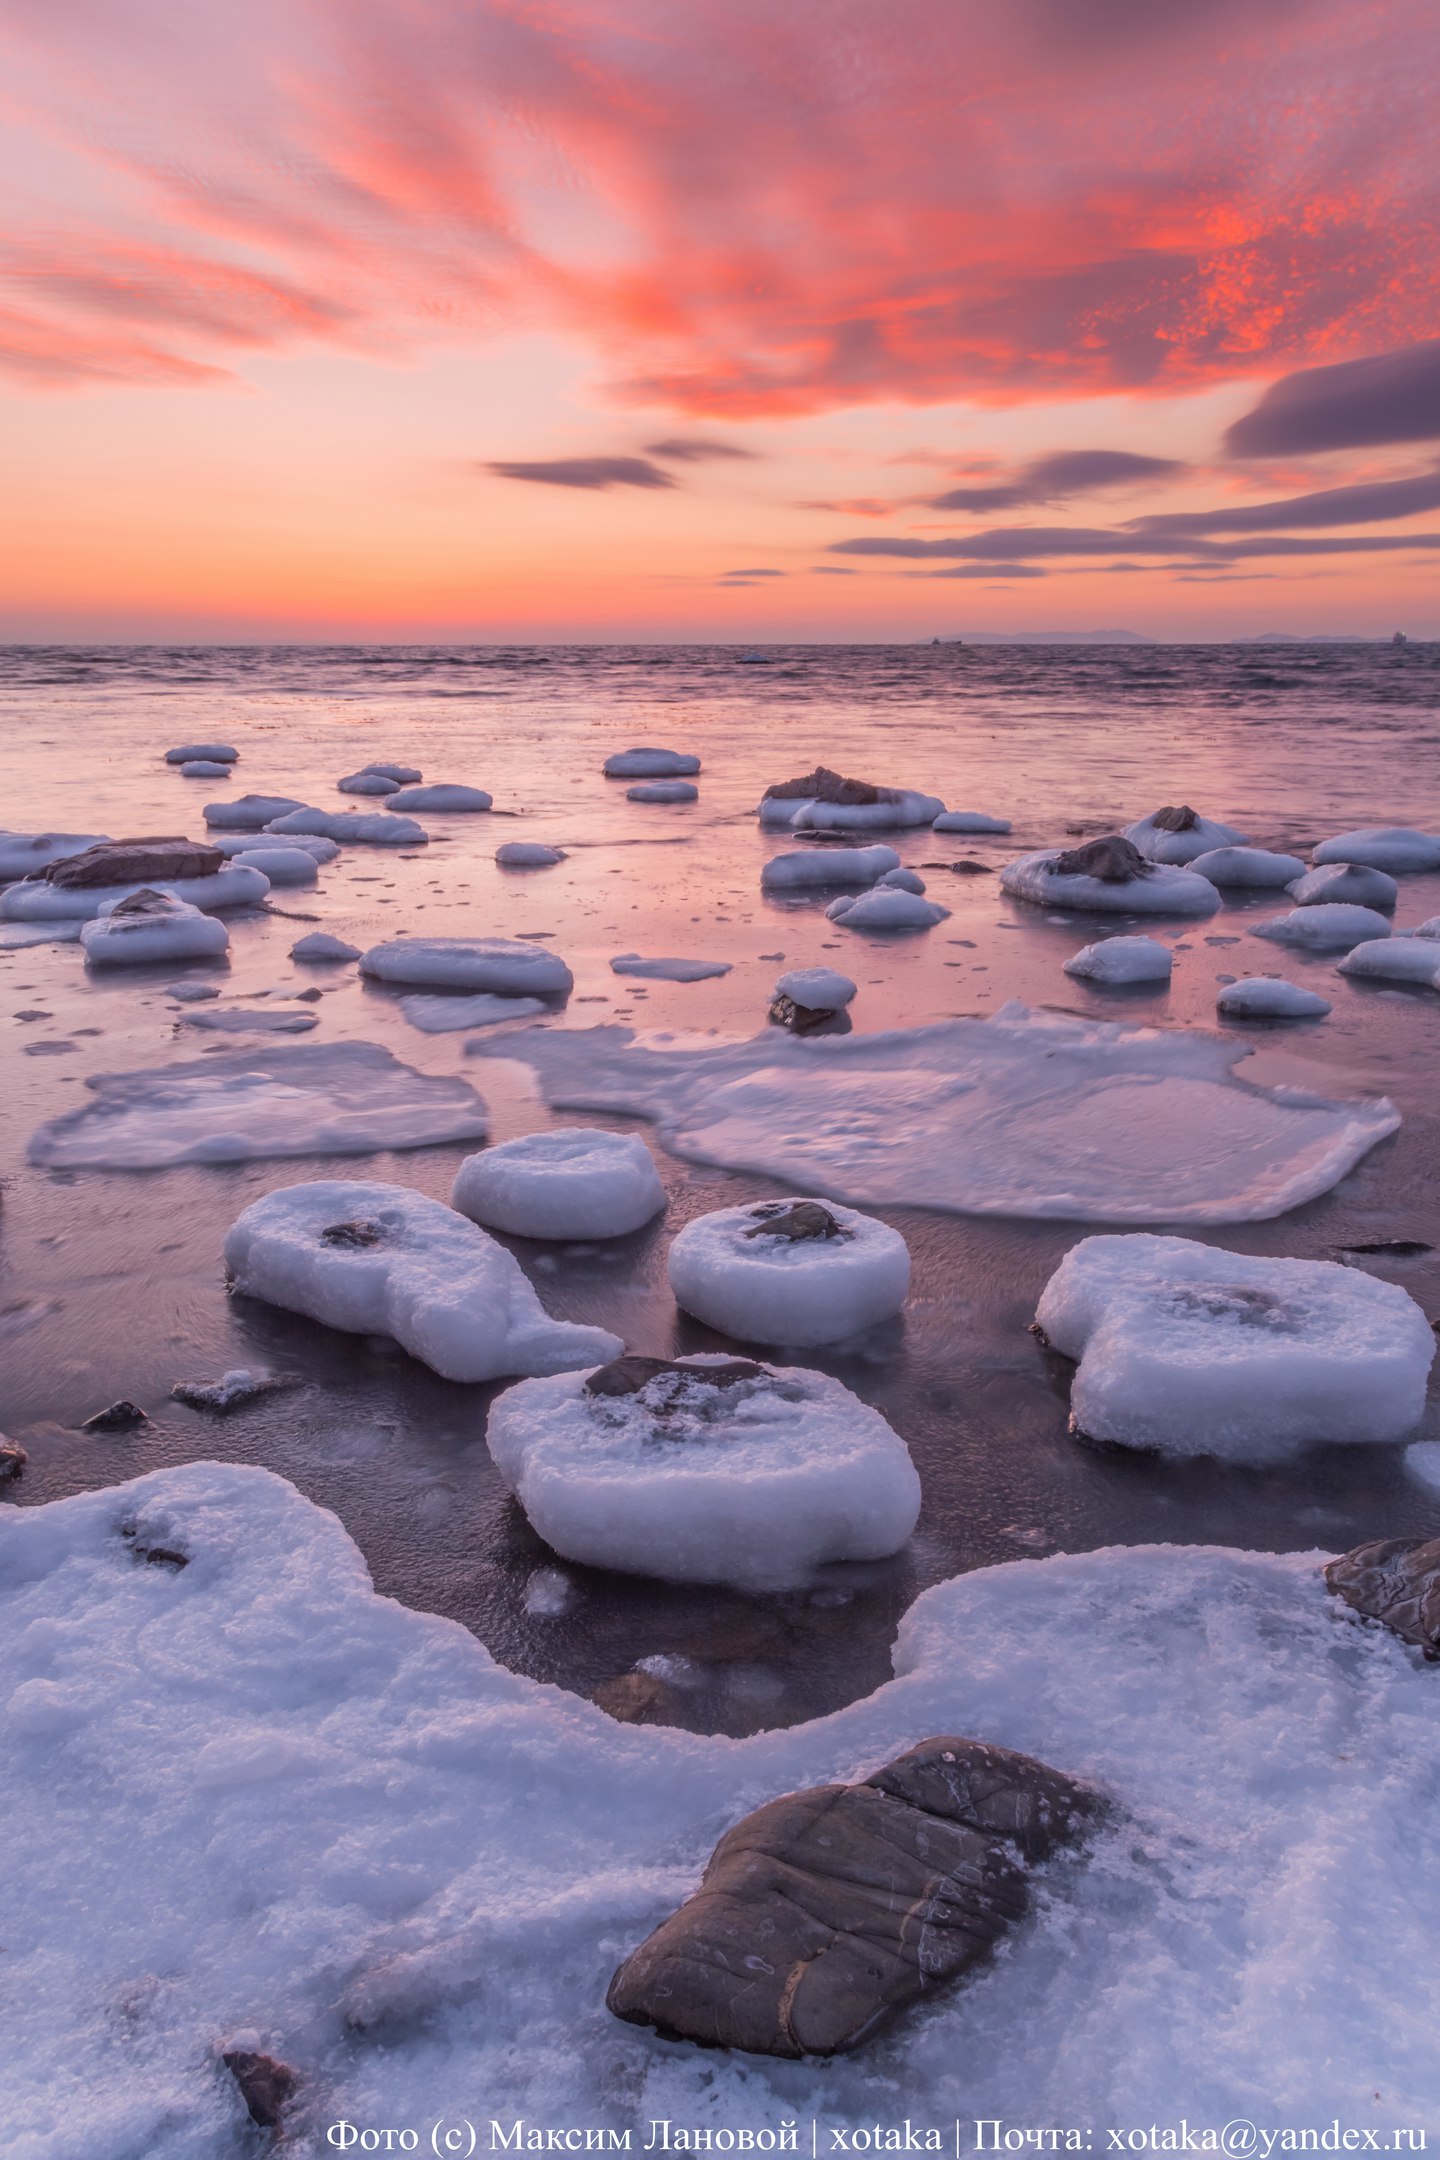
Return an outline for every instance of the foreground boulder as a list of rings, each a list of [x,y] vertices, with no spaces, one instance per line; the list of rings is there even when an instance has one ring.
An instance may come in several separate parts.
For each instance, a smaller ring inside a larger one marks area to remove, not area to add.
[[[857,2045],[888,2013],[984,1962],[1003,1933],[1025,1915],[1029,1893],[1026,1869],[1079,1840],[1107,1809],[1100,1795],[1025,1755],[963,1738],[929,1738],[860,1784],[822,1787],[781,1797],[744,1818],[719,1841],[697,1892],[624,1961],[611,1982],[606,2001],[613,2014],[671,2037],[790,2058],[834,2053]]]
[[[225,858],[220,850],[179,836],[151,836],[96,843],[81,853],[52,863],[41,874],[46,881],[63,890],[210,876],[224,867]]]
[[[1440,1659],[1440,1539],[1397,1538],[1363,1543],[1329,1564],[1323,1572],[1327,1587],[1361,1615],[1379,1621],[1434,1660]]]
[[[1051,867],[1056,875],[1088,875],[1109,883],[1121,883],[1149,875],[1152,867],[1130,840],[1121,835],[1108,835],[1057,855]]]
[[[811,800],[838,805],[852,806],[871,805],[897,799],[899,791],[876,786],[860,780],[844,776],[818,765],[808,774],[768,786],[765,791],[765,800]]]

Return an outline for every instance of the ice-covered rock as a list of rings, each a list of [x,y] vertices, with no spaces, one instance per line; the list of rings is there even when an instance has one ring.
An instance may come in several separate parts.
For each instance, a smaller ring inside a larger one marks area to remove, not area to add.
[[[50,865],[38,875],[45,882],[60,889],[165,883],[213,875],[223,867],[224,857],[220,849],[176,835],[106,841]]]
[[[234,832],[258,832],[276,819],[300,810],[304,807],[294,798],[252,793],[227,801],[205,805],[203,813],[206,824],[214,830]]]
[[[220,987],[210,983],[191,981],[178,981],[165,986],[164,994],[175,1001],[184,1004],[208,1001],[220,997]]]
[[[902,1235],[875,1218],[841,1206],[793,1199],[716,1210],[689,1221],[676,1235],[668,1256],[669,1282],[678,1305],[717,1330],[742,1340],[807,1347],[846,1339],[901,1310],[910,1286],[910,1255]]]
[[[472,994],[419,994],[400,997],[400,1008],[406,1020],[422,1032],[430,1034],[454,1033],[492,1025],[503,1021],[537,1016],[547,1010],[544,1000],[530,996],[509,996],[483,992]]]
[[[1150,938],[1142,936],[1120,936],[1099,941],[1082,948],[1063,963],[1064,971],[1071,976],[1117,985],[1152,982],[1169,982],[1172,970],[1172,955],[1169,948]]]
[[[1331,1004],[1314,991],[1275,977],[1247,977],[1223,986],[1216,997],[1217,1010],[1223,1015],[1236,1018],[1318,1018],[1330,1014]]]
[[[227,767],[238,760],[240,753],[236,747],[226,744],[208,742],[182,745],[170,749],[164,754],[167,764],[178,766],[197,761],[217,763]]]
[[[680,779],[639,782],[626,789],[627,799],[638,803],[667,804],[694,802],[698,799],[699,791],[693,782]]]
[[[336,784],[338,791],[357,796],[387,797],[397,793],[401,783],[386,775],[375,771],[363,770],[341,778]]]
[[[1440,944],[1435,939],[1418,936],[1390,936],[1369,940],[1355,945],[1337,963],[1340,972],[1348,976],[1419,984],[1431,988],[1440,988]]]
[[[1193,917],[1213,914],[1221,905],[1219,890],[1192,870],[1165,864],[1150,864],[1129,875],[1098,874],[1088,869],[1063,870],[1058,866],[1068,856],[1089,858],[1089,850],[1044,849],[1026,854],[1001,869],[1001,889],[1015,897],[1043,906],[1068,908],[1088,912],[1170,914]]]
[[[215,957],[228,949],[229,934],[223,923],[167,892],[142,888],[119,899],[104,902],[95,919],[83,922],[79,937],[87,965],[94,967],[142,964]]]
[[[263,832],[259,835],[220,835],[215,837],[214,846],[223,856],[231,860],[271,844],[306,853],[318,864],[323,865],[335,860],[340,855],[340,848],[334,840],[322,835],[289,833],[277,839]]]
[[[903,866],[884,873],[877,882],[878,888],[890,888],[902,890],[922,896],[926,890],[925,882],[916,871]]]
[[[632,779],[675,778],[692,776],[701,770],[701,762],[698,756],[657,747],[639,746],[607,756],[602,769],[606,777]]]
[[[1383,871],[1367,865],[1332,862],[1299,875],[1286,889],[1299,907],[1332,903],[1353,904],[1383,912],[1392,911],[1398,902],[1399,888],[1395,880]]]
[[[1421,1418],[1435,1339],[1424,1313],[1404,1289],[1334,1263],[1238,1255],[1186,1239],[1143,1235],[1089,1237],[1072,1249],[1044,1289],[1036,1318],[1052,1347],[1080,1362],[1072,1390],[1072,1424],[1091,1439],[1173,1455],[1211,1455],[1230,1462],[1262,1463],[1284,1459],[1309,1443],[1394,1443],[1411,1431]]]
[[[188,761],[180,765],[178,769],[181,776],[190,779],[202,779],[207,780],[228,778],[230,769],[227,764],[217,761],[196,759]]]
[[[0,831],[0,882],[29,878],[55,862],[81,854],[104,843],[105,836],[48,832],[29,834]]]
[[[171,1386],[171,1397],[189,1406],[223,1413],[246,1405],[294,1384],[282,1377],[244,1367],[228,1370],[217,1382],[180,1381]]]
[[[690,983],[721,977],[731,971],[733,964],[692,958],[670,957],[647,957],[628,953],[613,957],[609,963],[612,971],[618,975]]]
[[[1440,869],[1440,836],[1404,827],[1398,828],[1360,828],[1337,835],[1319,844],[1312,852],[1312,860],[1317,864],[1340,863],[1366,865],[1394,875]]]
[[[535,842],[516,841],[503,844],[495,853],[495,861],[500,867],[510,869],[527,869],[553,866],[566,859],[566,851]]]
[[[1432,939],[1440,939],[1440,914],[1428,919],[1420,924],[1412,931],[1406,934],[1417,937]]]
[[[0,919],[30,922],[83,922],[97,917],[104,909],[143,889],[159,890],[206,913],[258,905],[269,893],[269,881],[261,871],[230,862],[211,876],[162,880],[148,889],[143,880],[102,887],[60,887],[36,878],[8,888],[0,897]]]
[[[232,859],[239,865],[259,870],[267,877],[272,886],[293,887],[311,886],[317,883],[318,867],[316,860],[307,850],[277,844],[257,846],[245,850]]]
[[[852,804],[823,801],[803,801],[798,804],[788,822],[796,830],[856,831],[879,830],[929,825],[944,808],[940,798],[909,789],[886,789],[876,802]]]
[[[824,965],[790,970],[779,978],[775,986],[776,994],[788,997],[799,1005],[815,1011],[832,1011],[844,1009],[858,993],[855,982],[838,971]]]
[[[399,985],[478,992],[489,991],[505,995],[553,995],[568,992],[574,984],[570,969],[558,955],[538,944],[501,938],[407,937],[383,942],[361,955],[361,972],[376,979]]]
[[[393,780],[398,786],[422,782],[424,776],[422,770],[409,765],[394,762],[372,761],[361,768],[362,772]]]
[[[485,1104],[466,1080],[417,1073],[376,1043],[346,1042],[335,1044],[277,1045],[86,1080],[94,1101],[40,1126],[28,1145],[29,1162],[49,1168],[151,1169],[193,1162],[232,1162],[321,1154],[357,1154],[484,1139],[489,1125]]]
[[[1291,1088],[1268,1089],[1232,1078],[1250,1046],[1235,1038],[1164,1031],[1034,1012],[1012,1003],[990,1020],[962,1019],[881,1034],[800,1039],[768,1029],[746,1042],[682,1049],[641,1049],[625,1028],[514,1031],[492,1053],[532,1064],[551,1107],[652,1117],[666,1149],[684,1159],[749,1171],[860,1206],[912,1205],[962,1212],[1115,1222],[1180,1221],[1203,1223],[1268,1219],[1330,1189],[1400,1118],[1386,1099],[1336,1101]]]
[[[360,958],[360,950],[331,933],[317,931],[302,936],[290,949],[290,959],[311,964],[334,964],[352,961]]]
[[[874,932],[931,928],[949,917],[948,909],[909,890],[878,886],[870,891],[858,895],[842,895],[831,902],[825,911],[828,918],[851,930]]]
[[[1124,829],[1124,833],[1147,859],[1157,864],[1186,865],[1202,854],[1221,847],[1245,846],[1248,836],[1239,830],[1201,816],[1188,805],[1163,807]]]
[[[362,844],[397,847],[417,847],[428,843],[428,835],[418,822],[407,816],[389,813],[388,804],[395,800],[391,797],[384,812],[336,812],[302,805],[268,823],[264,828],[268,833],[285,835],[319,835],[339,844]]]
[[[1282,945],[1308,950],[1341,951],[1367,940],[1389,938],[1391,928],[1385,917],[1371,908],[1343,903],[1324,903],[1298,907],[1284,916],[1272,918],[1251,927],[1251,934]]]
[[[931,823],[936,832],[953,832],[977,834],[1009,834],[1012,829],[1011,821],[972,811],[944,810]]]
[[[318,1024],[318,1016],[310,1006],[274,1006],[206,1005],[184,1016],[189,1024],[214,1032],[272,1035],[292,1035],[309,1032]]]
[[[665,1206],[665,1195],[651,1153],[639,1136],[572,1126],[529,1134],[467,1157],[459,1167],[451,1193],[452,1206],[478,1223],[511,1234],[549,1240],[595,1240],[627,1235],[651,1220]]]
[[[620,1354],[620,1341],[605,1330],[552,1320],[512,1255],[454,1209],[411,1189],[382,1183],[319,1180],[273,1190],[242,1211],[225,1239],[224,1257],[236,1289],[348,1333],[389,1335],[447,1380],[476,1383],[516,1374],[555,1374]]]
[[[437,783],[428,785],[403,787],[387,799],[387,810],[395,812],[466,813],[487,811],[493,807],[493,796],[485,790],[458,784]]]
[[[1300,857],[1246,846],[1223,846],[1208,850],[1192,858],[1189,864],[1191,870],[1219,888],[1283,888],[1305,873],[1305,864]]]
[[[776,855],[767,860],[762,869],[761,884],[764,890],[810,889],[848,885],[872,886],[884,873],[900,866],[900,857],[894,849],[881,843],[858,848],[816,847]]]
[[[1367,1542],[1346,1553],[1323,1569],[1327,1588],[1363,1617],[1377,1621],[1423,1652],[1428,1662],[1440,1658],[1440,1539],[1402,1537]],[[1406,1450],[1407,1467],[1418,1448]]]
[[[881,1558],[905,1544],[918,1516],[921,1486],[903,1442],[880,1415],[825,1373],[704,1356],[674,1361],[628,1358],[598,1371],[527,1382],[504,1392],[491,1408],[487,1430],[489,1451],[537,1533],[564,1558],[678,1582],[719,1582],[754,1591],[800,1586],[825,1562]]]

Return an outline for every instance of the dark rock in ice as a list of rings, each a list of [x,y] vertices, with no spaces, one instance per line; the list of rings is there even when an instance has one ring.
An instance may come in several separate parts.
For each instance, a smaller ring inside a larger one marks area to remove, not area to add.
[[[262,2128],[277,2128],[298,2081],[295,2070],[266,2054],[244,2050],[231,2050],[222,2055],[223,2064],[233,2077],[253,2121]]]
[[[1060,853],[1049,865],[1050,873],[1057,875],[1087,875],[1109,883],[1121,883],[1150,875],[1152,868],[1133,843],[1122,835],[1115,834],[1101,837],[1078,848]]]
[[[1400,1538],[1363,1543],[1327,1565],[1323,1574],[1328,1588],[1362,1616],[1379,1621],[1424,1652],[1428,1660],[1440,1659],[1440,1539]]]
[[[148,836],[97,843],[78,855],[65,858],[48,866],[41,874],[43,879],[64,890],[155,880],[204,877],[219,872],[226,860],[221,850],[178,836]]]
[[[149,1422],[146,1413],[133,1403],[125,1399],[120,1399],[83,1421],[79,1429],[86,1432],[108,1432],[126,1430]]]
[[[12,1481],[20,1475],[28,1459],[27,1451],[19,1444],[0,1434],[0,1484]]]
[[[1103,1797],[1029,1757],[971,1740],[944,1736],[928,1739],[860,1784],[827,1786],[780,1797],[741,1820],[717,1844],[698,1890],[617,1969],[606,1998],[614,2015],[676,2038],[793,2059],[855,2047],[884,2017],[933,1987],[983,1963],[1006,1930],[1024,1917],[1030,1898],[1026,1869],[1079,1840],[1107,1811]]]
[[[840,805],[860,805],[880,803],[896,799],[896,791],[843,776],[818,765],[810,774],[766,787],[765,799],[803,800],[810,799]]]
[[[136,1548],[136,1557],[147,1564],[165,1566],[178,1573],[189,1565],[188,1556],[172,1548],[155,1546],[146,1548]]]
[[[777,993],[769,1007],[768,1018],[771,1023],[785,1027],[795,1033],[804,1033],[821,1026],[834,1017],[835,1009],[805,1006],[784,993]]]
[[[584,1392],[592,1396],[619,1397],[636,1395],[651,1382],[664,1376],[723,1389],[746,1380],[769,1377],[764,1367],[744,1359],[735,1359],[709,1364],[627,1354],[592,1372],[584,1383]]]
[[[110,916],[125,918],[150,916],[163,917],[177,913],[177,904],[173,896],[145,886],[117,901],[110,911]]]
[[[972,858],[962,858],[949,862],[923,862],[918,867],[923,870],[945,870],[962,875],[981,874],[993,874],[993,867]]]
[[[245,1406],[269,1394],[288,1389],[300,1384],[295,1376],[256,1373],[244,1368],[238,1368],[224,1374],[220,1380],[212,1383],[178,1382],[172,1386],[171,1396],[189,1407],[222,1413]]]
[[[743,1233],[746,1240],[768,1235],[793,1241],[840,1238],[849,1236],[830,1212],[818,1203],[803,1201],[783,1210],[777,1203],[766,1204],[751,1211],[757,1220],[754,1226]]]
[[[1155,829],[1173,832],[1182,832],[1194,829],[1199,821],[1198,813],[1189,805],[1167,806],[1155,811],[1150,822]]]
[[[385,1232],[382,1225],[373,1221],[356,1219],[329,1225],[320,1231],[321,1241],[330,1246],[343,1249],[359,1249],[373,1247],[384,1242]]]
[[[1434,1250],[1432,1245],[1424,1241],[1409,1239],[1383,1239],[1367,1242],[1346,1244],[1335,1249],[1343,1254],[1352,1254],[1399,1258],[1416,1257]]]

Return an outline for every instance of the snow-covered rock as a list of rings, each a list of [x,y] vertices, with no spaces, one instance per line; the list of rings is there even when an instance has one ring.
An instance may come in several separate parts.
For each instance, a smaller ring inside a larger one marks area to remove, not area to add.
[[[1414,983],[1440,989],[1440,944],[1435,939],[1418,936],[1390,936],[1357,944],[1337,963],[1340,972],[1351,977]]]
[[[516,841],[504,844],[495,851],[495,861],[500,867],[510,869],[527,869],[553,866],[566,859],[566,851],[535,842]]]
[[[637,782],[626,790],[627,799],[639,803],[662,804],[686,803],[698,800],[699,790],[691,781],[680,779]]]
[[[1187,805],[1165,807],[1124,828],[1124,833],[1147,859],[1157,864],[1186,865],[1202,854],[1221,847],[1245,846],[1248,836],[1235,828],[1202,817]]]
[[[1284,1459],[1309,1443],[1391,1443],[1412,1431],[1422,1415],[1435,1338],[1421,1309],[1404,1289],[1337,1263],[1243,1256],[1180,1238],[1135,1235],[1088,1237],[1070,1251],[1042,1294],[1036,1320],[1055,1350],[1080,1361],[1072,1392],[1072,1423],[1089,1438],[1174,1455],[1211,1455],[1230,1462],[1263,1463]]]
[[[401,783],[385,774],[368,769],[341,778],[336,784],[338,791],[357,796],[388,797],[397,792]]]
[[[0,895],[0,919],[30,922],[60,921],[81,922],[96,918],[108,907],[142,890],[157,890],[208,913],[258,905],[270,891],[269,880],[260,870],[232,863],[208,876],[160,880],[149,886],[143,880],[114,886],[61,887],[36,879],[11,887]]]
[[[828,918],[851,930],[874,932],[931,928],[949,917],[950,910],[909,890],[878,885],[873,890],[857,895],[841,895],[831,902],[825,911]]]
[[[944,810],[931,822],[934,831],[978,834],[1009,834],[1012,829],[1011,821],[972,811]]]
[[[238,760],[240,753],[234,746],[220,743],[207,742],[182,745],[170,749],[164,754],[166,763],[175,766],[182,766],[187,763],[198,761],[217,763],[227,767]]]
[[[311,1006],[277,1006],[207,1005],[185,1016],[188,1023],[212,1032],[272,1035],[292,1035],[311,1032],[318,1023],[318,1016]]]
[[[0,882],[27,878],[54,862],[84,853],[94,846],[102,844],[108,836],[46,832],[33,835],[0,830]]]
[[[223,1413],[260,1399],[285,1387],[287,1383],[284,1379],[246,1367],[238,1367],[225,1372],[217,1382],[177,1382],[172,1386],[171,1397],[189,1406]]]
[[[550,1240],[596,1240],[627,1235],[651,1220],[665,1206],[665,1195],[651,1154],[639,1136],[571,1126],[522,1136],[465,1158],[452,1187],[452,1206],[478,1223],[511,1234]]]
[[[318,868],[316,860],[306,849],[276,845],[256,845],[231,858],[240,866],[256,869],[266,876],[272,886],[293,887],[311,886],[317,884]]]
[[[205,1001],[217,998],[221,995],[219,986],[203,982],[191,981],[177,981],[165,986],[164,995],[181,1004]]]
[[[1305,865],[1300,857],[1246,846],[1223,846],[1208,850],[1192,858],[1189,864],[1191,870],[1221,888],[1283,888],[1304,873]]]
[[[1406,934],[1417,937],[1433,939],[1440,939],[1440,914],[1421,923],[1412,931]]]
[[[82,924],[79,939],[87,965],[94,967],[142,964],[215,957],[227,950],[230,935],[222,922],[168,892],[142,888],[119,899],[103,902],[97,917]]]
[[[455,1033],[496,1024],[503,1021],[536,1016],[548,1010],[542,999],[528,996],[508,996],[485,992],[473,994],[419,994],[400,997],[400,1007],[405,1019],[425,1034]]]
[[[606,759],[602,768],[606,777],[632,779],[671,778],[692,776],[701,770],[701,762],[698,756],[657,747],[640,746],[621,752],[614,753]]]
[[[390,984],[465,991],[490,991],[505,995],[553,995],[570,991],[574,976],[563,960],[540,944],[501,938],[450,938],[406,937],[383,942],[361,955],[361,972]]]
[[[428,785],[403,787],[387,799],[387,809],[396,812],[466,813],[487,811],[493,807],[493,796],[485,790],[458,784],[437,783]]]
[[[855,982],[838,971],[824,965],[790,970],[779,978],[775,986],[775,994],[788,997],[797,1004],[811,1010],[828,1011],[840,1010],[847,1006],[858,993]]]
[[[487,1441],[492,1457],[538,1534],[566,1559],[671,1581],[728,1583],[751,1591],[800,1586],[826,1561],[881,1558],[904,1545],[919,1515],[920,1485],[907,1449],[882,1416],[824,1373],[698,1356],[680,1361],[633,1361],[660,1368],[633,1393],[610,1394],[605,1373],[526,1382],[501,1394],[490,1410]]]
[[[613,957],[609,963],[612,971],[618,975],[690,983],[721,977],[731,971],[733,963],[678,957],[647,957],[629,953]]]
[[[26,1153],[30,1163],[49,1168],[151,1169],[191,1162],[231,1162],[326,1154],[352,1155],[485,1138],[489,1122],[483,1101],[465,1079],[419,1074],[376,1043],[345,1042],[336,1044],[277,1045],[86,1080],[94,1100],[37,1128]]]
[[[372,761],[361,768],[362,772],[393,780],[398,785],[414,784],[423,780],[423,770],[409,765],[394,762]]]
[[[242,1211],[225,1239],[224,1256],[236,1289],[347,1333],[387,1335],[448,1380],[477,1383],[515,1374],[555,1374],[621,1354],[622,1344],[605,1330],[552,1320],[514,1257],[465,1217],[426,1195],[400,1186],[359,1181],[319,1180],[273,1190]]]
[[[877,1219],[841,1206],[793,1199],[716,1210],[691,1220],[676,1235],[668,1256],[669,1283],[677,1304],[711,1327],[742,1340],[807,1347],[845,1339],[899,1311],[910,1289],[910,1256],[902,1235]]]
[[[1125,984],[1170,981],[1173,956],[1169,948],[1150,938],[1142,936],[1120,936],[1099,941],[1081,949],[1064,962],[1064,971],[1069,975],[1109,984]]]
[[[1188,869],[1167,864],[1152,864],[1147,875],[1114,881],[1090,874],[1057,872],[1054,865],[1066,851],[1053,848],[1030,852],[1004,867],[999,875],[1002,891],[1042,906],[1069,908],[1089,912],[1169,914],[1196,917],[1214,913],[1221,904],[1219,891],[1205,878]]]
[[[908,789],[884,790],[881,800],[871,803],[839,803],[826,800],[800,801],[787,822],[793,829],[846,830],[881,830],[929,825],[944,811],[941,798]]]
[[[300,810],[304,807],[294,798],[251,793],[228,801],[209,804],[204,807],[203,814],[207,826],[219,831],[240,832],[258,832],[276,819]]]
[[[324,865],[338,858],[341,849],[334,840],[322,835],[289,833],[278,838],[263,832],[258,835],[222,835],[213,837],[213,846],[231,860],[272,844],[308,854],[317,864]]]
[[[319,835],[339,844],[354,843],[398,847],[418,847],[428,843],[428,835],[418,821],[403,815],[389,813],[388,804],[395,800],[387,797],[387,810],[383,812],[337,812],[309,806],[300,806],[268,823],[264,828],[268,833],[285,835]]]
[[[1276,943],[1300,949],[1340,951],[1367,940],[1387,938],[1391,928],[1383,915],[1368,907],[1339,903],[1324,903],[1299,907],[1284,916],[1272,918],[1251,927],[1251,934]]]
[[[302,936],[290,949],[290,959],[310,964],[334,964],[352,961],[360,958],[360,949],[330,933],[317,931]]]
[[[1383,912],[1392,911],[1398,902],[1399,888],[1395,880],[1383,871],[1367,865],[1334,862],[1323,865],[1298,876],[1286,889],[1299,907],[1332,903],[1357,905]]]
[[[229,777],[230,767],[221,761],[197,759],[184,762],[178,769],[181,776],[190,779],[224,779]]]
[[[900,858],[896,850],[881,843],[859,848],[833,847],[814,847],[773,856],[762,866],[761,889],[772,890],[820,888],[844,885],[873,885],[883,874],[900,866]]]
[[[926,890],[925,882],[917,872],[905,866],[885,872],[877,882],[878,888],[892,888],[902,890],[922,896]]]
[[[1268,977],[1247,977],[1223,986],[1216,997],[1217,1010],[1225,1016],[1239,1018],[1318,1018],[1330,1014],[1331,1004],[1314,991],[1278,978]]]
[[[1405,1449],[1402,1460],[1407,1473],[1419,1483],[1433,1492],[1440,1492],[1440,1441],[1424,1441],[1413,1443]]]
[[[1319,844],[1312,852],[1312,859],[1316,864],[1341,863],[1367,865],[1394,875],[1440,869],[1440,837],[1411,828],[1360,828],[1337,835]]]

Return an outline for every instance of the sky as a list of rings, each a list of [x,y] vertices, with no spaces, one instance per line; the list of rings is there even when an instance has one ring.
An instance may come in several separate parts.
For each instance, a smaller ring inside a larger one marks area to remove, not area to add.
[[[1440,169],[1433,112],[1440,16],[1425,0],[541,0],[0,0],[0,639],[874,640],[1116,626],[1164,638],[1303,633],[1440,636]]]

